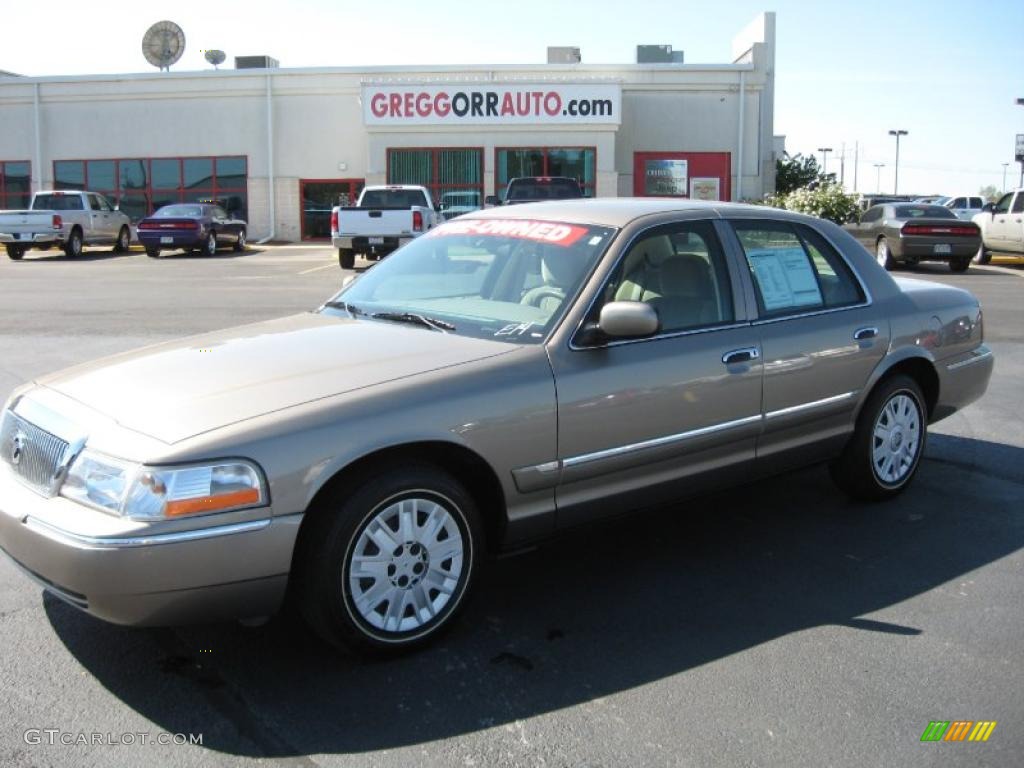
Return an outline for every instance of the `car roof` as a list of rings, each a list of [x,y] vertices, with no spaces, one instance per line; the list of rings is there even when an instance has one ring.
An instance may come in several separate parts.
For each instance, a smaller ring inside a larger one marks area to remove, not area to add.
[[[776,219],[807,220],[804,215],[771,207],[713,201],[695,201],[687,199],[652,198],[581,198],[549,201],[491,208],[467,214],[468,218],[523,219],[540,219],[605,226],[621,227],[641,217],[669,213],[702,213],[710,217],[719,218],[733,214],[755,215]]]

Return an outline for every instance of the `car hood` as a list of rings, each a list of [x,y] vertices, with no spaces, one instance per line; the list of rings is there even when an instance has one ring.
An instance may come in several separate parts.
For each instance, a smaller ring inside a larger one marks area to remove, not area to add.
[[[386,382],[511,352],[516,347],[504,343],[470,338],[384,321],[357,320],[330,314],[303,314],[193,337],[111,357],[49,375],[37,382],[115,420],[121,426],[169,443],[267,413]]]

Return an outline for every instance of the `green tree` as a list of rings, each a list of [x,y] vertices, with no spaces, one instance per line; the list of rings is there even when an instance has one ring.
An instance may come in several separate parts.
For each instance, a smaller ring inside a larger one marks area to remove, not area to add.
[[[987,202],[994,202],[1001,194],[995,185],[988,185],[980,188],[979,193]]]
[[[816,159],[813,155],[805,158],[800,153],[777,160],[776,169],[776,195],[783,195],[808,186],[835,183],[835,174],[822,174]]]

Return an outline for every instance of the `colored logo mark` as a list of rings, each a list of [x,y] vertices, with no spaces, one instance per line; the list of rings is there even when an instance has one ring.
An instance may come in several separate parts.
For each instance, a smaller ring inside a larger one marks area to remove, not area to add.
[[[930,721],[922,735],[920,741],[925,742],[950,741],[963,742],[961,741],[983,742],[988,741],[998,721]]]

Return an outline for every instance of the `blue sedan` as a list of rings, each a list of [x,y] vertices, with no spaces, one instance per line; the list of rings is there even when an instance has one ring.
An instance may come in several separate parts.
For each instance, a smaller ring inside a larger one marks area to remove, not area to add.
[[[138,241],[145,247],[147,255],[154,258],[159,256],[161,250],[181,249],[186,252],[197,251],[202,255],[213,256],[220,245],[230,243],[235,251],[243,251],[246,246],[246,221],[231,218],[221,206],[207,203],[170,204],[161,208],[151,216],[141,220],[137,226]]]

